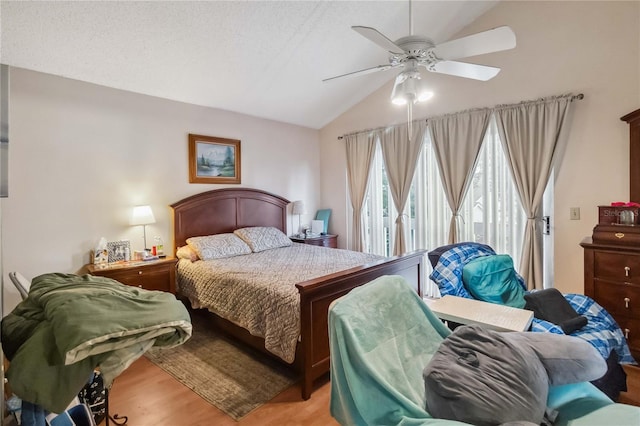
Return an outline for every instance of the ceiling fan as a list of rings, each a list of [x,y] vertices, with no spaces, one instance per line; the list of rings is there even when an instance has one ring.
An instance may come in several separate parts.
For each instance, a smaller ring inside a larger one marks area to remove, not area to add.
[[[419,67],[423,67],[432,72],[485,81],[495,77],[501,68],[456,61],[462,58],[511,49],[516,46],[516,37],[510,27],[503,26],[457,39],[451,40],[437,45],[429,38],[419,35],[411,35],[392,41],[376,29],[364,26],[352,26],[351,28],[363,36],[389,52],[389,63],[372,67],[328,78],[322,81],[325,82],[340,78],[356,76],[403,67],[402,71],[396,78],[392,95],[392,103],[400,105],[419,102],[429,98],[433,95],[422,82]],[[410,8],[409,12],[410,28],[410,33],[413,33]]]

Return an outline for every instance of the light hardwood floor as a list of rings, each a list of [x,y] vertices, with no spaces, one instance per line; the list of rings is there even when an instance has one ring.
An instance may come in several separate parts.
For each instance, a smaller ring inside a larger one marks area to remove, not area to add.
[[[329,409],[330,387],[328,377],[317,384],[316,389],[309,400],[305,401],[301,398],[299,385],[295,385],[284,391],[269,402],[259,407],[237,422],[204,400],[147,359],[142,357],[133,364],[115,380],[110,392],[109,405],[110,414],[117,414],[128,417],[127,426],[194,426],[259,425],[272,426],[291,425],[330,426],[339,424],[330,416]]]
[[[640,406],[640,367],[636,366],[624,365],[623,367],[627,375],[627,387],[628,391],[620,394],[619,402],[633,405]]]
[[[258,408],[237,422],[212,405],[208,403],[154,364],[142,357],[118,377],[115,381],[110,393],[110,413],[129,416],[127,426],[224,426],[233,425],[246,426],[250,425],[279,426],[289,425],[330,426],[339,424],[329,415],[330,384],[327,377],[316,385],[316,389],[308,401],[301,400],[299,384],[284,391],[269,402]],[[640,406],[640,368],[627,369],[629,392],[622,394],[619,402]]]

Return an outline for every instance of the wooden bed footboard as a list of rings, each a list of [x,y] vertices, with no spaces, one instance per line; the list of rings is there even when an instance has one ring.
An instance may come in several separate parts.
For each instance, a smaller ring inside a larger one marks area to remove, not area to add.
[[[301,356],[302,394],[303,399],[309,399],[313,389],[313,384],[316,379],[328,372],[330,368],[329,349],[328,311],[330,303],[344,295],[354,288],[367,283],[382,275],[399,275],[404,277],[422,297],[422,281],[425,275],[424,264],[424,256],[427,250],[419,250],[410,253],[343,271],[316,279],[303,282],[296,285],[300,294],[300,316],[301,338],[299,355]]]

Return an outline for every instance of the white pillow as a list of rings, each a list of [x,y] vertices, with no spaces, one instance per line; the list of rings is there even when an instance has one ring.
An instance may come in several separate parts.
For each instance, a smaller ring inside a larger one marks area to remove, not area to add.
[[[193,237],[187,239],[187,243],[196,253],[200,259],[205,260],[218,259],[251,253],[251,248],[242,240],[232,233],[226,233],[207,236]]]
[[[292,245],[292,241],[282,232],[276,228],[272,227],[248,227],[235,230],[234,233],[238,236],[250,247],[253,252],[259,252],[275,248],[290,246]]]

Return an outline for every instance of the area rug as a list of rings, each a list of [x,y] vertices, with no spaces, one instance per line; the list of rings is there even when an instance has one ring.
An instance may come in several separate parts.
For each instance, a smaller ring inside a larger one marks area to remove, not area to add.
[[[169,349],[153,348],[144,354],[149,360],[174,377],[201,397],[224,412],[235,420],[238,420],[256,408],[270,400],[285,389],[291,386],[297,379],[294,373],[287,367],[259,352],[228,339],[223,334],[208,327],[203,319],[193,314],[193,336],[181,346]]]

